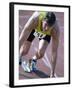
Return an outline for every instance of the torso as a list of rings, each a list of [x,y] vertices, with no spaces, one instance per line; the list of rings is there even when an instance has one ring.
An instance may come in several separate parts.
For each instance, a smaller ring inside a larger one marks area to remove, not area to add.
[[[43,31],[42,28],[42,20],[45,18],[46,12],[39,12],[38,24],[36,30],[36,32],[43,33],[41,34],[47,35],[51,35],[50,29],[49,31]]]
[[[31,17],[33,21],[33,22],[32,26],[29,27],[30,29],[33,25],[35,27],[32,29],[36,29],[36,32],[39,32],[43,34],[44,35],[50,35],[54,37],[56,37],[56,33],[58,36],[59,30],[59,29],[57,21],[55,23],[50,31],[44,32],[42,30],[41,21],[42,23],[42,18],[40,16],[40,19],[39,18],[40,14],[41,13],[37,11],[35,12],[34,13],[32,17]],[[39,20],[40,20],[40,26],[39,24]]]

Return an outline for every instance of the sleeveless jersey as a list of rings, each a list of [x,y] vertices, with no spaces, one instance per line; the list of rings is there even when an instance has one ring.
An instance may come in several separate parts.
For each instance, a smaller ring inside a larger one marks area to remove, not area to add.
[[[42,21],[45,17],[46,16],[46,12],[42,11],[44,12],[40,12],[38,23],[38,25],[35,31],[42,34],[47,35],[51,35],[50,33],[50,29],[49,31],[43,31],[42,28]]]

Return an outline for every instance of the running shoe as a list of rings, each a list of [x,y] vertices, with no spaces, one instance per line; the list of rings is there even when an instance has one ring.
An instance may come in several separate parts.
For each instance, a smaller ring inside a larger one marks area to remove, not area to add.
[[[30,59],[28,63],[26,61],[22,62],[22,68],[23,68],[25,72],[33,72],[37,70],[36,65],[37,61],[36,63],[36,60]]]

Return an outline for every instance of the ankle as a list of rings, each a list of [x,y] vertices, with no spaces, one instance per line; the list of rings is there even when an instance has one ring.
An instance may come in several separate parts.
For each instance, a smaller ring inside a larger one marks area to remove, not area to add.
[[[19,65],[23,64],[22,63],[22,59],[23,58],[19,57]]]
[[[35,64],[37,61],[36,59],[32,59],[32,60]]]

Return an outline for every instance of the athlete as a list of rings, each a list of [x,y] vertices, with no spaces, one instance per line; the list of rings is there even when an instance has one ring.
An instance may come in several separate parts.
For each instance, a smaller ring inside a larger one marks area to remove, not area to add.
[[[44,55],[47,48],[50,42],[50,41],[52,37],[52,48],[51,63],[51,67],[52,65],[51,70],[50,77],[55,77],[55,68],[57,59],[57,55],[59,40],[59,36],[60,32],[59,31],[59,27],[57,22],[56,17],[54,13],[55,12],[47,12],[43,11],[41,12],[37,11],[33,13],[33,14],[25,25],[21,33],[19,40],[19,45],[20,55],[20,59],[19,64],[23,66],[23,69],[27,72],[31,72],[36,70],[36,68],[37,60],[41,59]],[[38,37],[39,39],[39,47],[35,55],[30,59],[28,64],[26,65],[27,64],[23,65],[25,64],[22,65],[22,56],[25,56],[28,52],[30,48],[31,44],[35,37]]]

